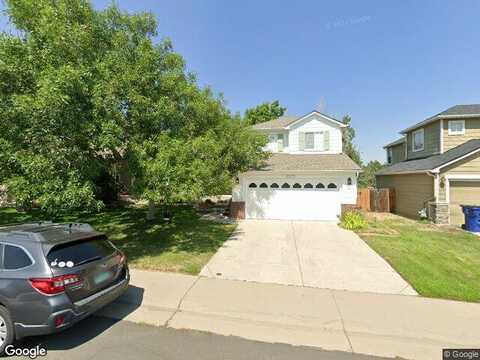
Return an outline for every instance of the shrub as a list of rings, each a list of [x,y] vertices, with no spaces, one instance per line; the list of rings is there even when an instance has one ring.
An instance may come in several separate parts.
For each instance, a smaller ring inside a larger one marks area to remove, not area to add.
[[[346,211],[342,216],[340,226],[348,230],[358,230],[366,228],[367,224],[364,214],[359,211]]]

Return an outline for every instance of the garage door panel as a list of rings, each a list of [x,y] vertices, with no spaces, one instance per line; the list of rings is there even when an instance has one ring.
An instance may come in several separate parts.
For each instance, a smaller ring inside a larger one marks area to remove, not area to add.
[[[246,206],[247,218],[256,219],[302,220],[315,220],[336,221],[341,210],[340,197],[339,191],[314,189],[271,189],[249,188],[247,193]]]
[[[450,223],[456,225],[460,225],[464,224],[464,216],[462,210],[461,205],[480,205],[480,182],[468,181],[451,181],[450,186]]]

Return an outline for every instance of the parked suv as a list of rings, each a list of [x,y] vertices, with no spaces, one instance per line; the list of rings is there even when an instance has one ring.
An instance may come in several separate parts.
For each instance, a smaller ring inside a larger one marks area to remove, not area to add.
[[[49,222],[0,228],[0,355],[4,352],[5,348],[15,340],[27,336],[48,334],[63,330],[89,315],[118,297],[127,289],[129,281],[129,271],[124,254],[113,245],[103,233],[95,231],[89,224],[56,224]]]

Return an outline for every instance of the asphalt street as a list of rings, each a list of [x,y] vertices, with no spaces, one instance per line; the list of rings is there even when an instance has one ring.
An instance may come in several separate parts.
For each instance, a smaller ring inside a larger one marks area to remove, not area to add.
[[[182,360],[188,359],[203,360],[252,360],[256,359],[267,360],[316,360],[320,359],[337,360],[378,360],[383,358],[341,352],[327,351],[315,348],[293,346],[282,344],[273,344],[247,340],[236,337],[229,337],[189,330],[175,330],[167,328],[132,323],[127,321],[117,321],[103,317],[95,316],[82,321],[74,327],[58,334],[46,336],[28,338],[15,345],[19,348],[33,348],[38,345],[47,349],[47,356],[37,359],[66,359],[70,360],[83,359],[114,359],[129,360],[147,359]]]

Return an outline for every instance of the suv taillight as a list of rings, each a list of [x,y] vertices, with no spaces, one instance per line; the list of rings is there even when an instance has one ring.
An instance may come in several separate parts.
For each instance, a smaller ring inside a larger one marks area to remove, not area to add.
[[[81,276],[73,274],[71,275],[67,275],[59,276],[51,278],[38,278],[30,279],[29,281],[32,287],[41,293],[47,295],[53,295],[61,293],[65,291],[65,286],[70,285],[78,284],[82,282]]]

